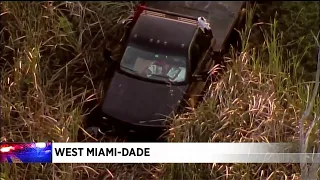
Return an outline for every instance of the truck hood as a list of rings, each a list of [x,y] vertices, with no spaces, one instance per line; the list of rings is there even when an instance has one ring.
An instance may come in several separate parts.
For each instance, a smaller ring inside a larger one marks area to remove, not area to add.
[[[126,75],[115,72],[114,76],[111,81],[105,95],[102,110],[103,113],[113,118],[133,124],[139,125],[152,126],[163,126],[166,119],[170,114],[173,111],[179,106],[180,102],[183,98],[185,92],[187,88],[185,85],[181,86],[168,85],[156,83],[148,82],[130,77],[126,76]]]

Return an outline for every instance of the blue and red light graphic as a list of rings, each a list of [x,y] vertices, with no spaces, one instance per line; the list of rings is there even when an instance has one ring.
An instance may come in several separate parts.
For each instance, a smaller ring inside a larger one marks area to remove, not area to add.
[[[3,163],[7,162],[10,163],[51,163],[52,161],[52,146],[51,142],[42,142],[40,143],[1,143],[0,146],[0,162]]]

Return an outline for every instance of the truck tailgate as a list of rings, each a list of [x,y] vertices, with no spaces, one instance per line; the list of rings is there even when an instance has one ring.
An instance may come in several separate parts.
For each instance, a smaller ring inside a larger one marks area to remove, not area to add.
[[[209,23],[210,23],[213,35],[216,39],[216,43],[214,47],[213,46],[214,51],[218,51],[223,50],[226,41],[229,35],[232,30],[241,10],[245,4],[246,1],[146,1],[146,6],[164,11],[167,11],[196,18],[202,16],[206,18]]]

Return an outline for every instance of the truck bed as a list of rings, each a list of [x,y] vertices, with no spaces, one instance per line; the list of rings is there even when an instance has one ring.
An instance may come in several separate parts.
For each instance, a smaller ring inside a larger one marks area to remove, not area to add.
[[[213,46],[214,51],[221,51],[225,47],[225,43],[237,20],[239,15],[239,13],[244,6],[246,1],[145,1],[147,7],[152,7],[150,8],[158,9],[163,11],[167,11],[197,18],[201,16],[205,17],[209,23],[210,23],[213,35],[216,39],[216,43],[214,47]]]

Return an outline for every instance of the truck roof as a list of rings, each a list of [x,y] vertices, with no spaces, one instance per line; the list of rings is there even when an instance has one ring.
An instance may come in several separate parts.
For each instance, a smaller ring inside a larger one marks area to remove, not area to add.
[[[190,44],[197,29],[197,26],[193,24],[178,21],[160,17],[152,16],[141,14],[131,32],[131,36],[129,42],[146,46],[146,48],[157,49],[159,52],[162,49],[171,49],[173,53],[180,54],[184,52],[188,52],[188,49]]]
[[[201,16],[205,17],[209,23],[210,23],[213,35],[216,39],[216,43],[213,50],[217,51],[222,50],[224,46],[225,42],[233,28],[239,15],[239,13],[245,4],[245,1],[145,1],[145,5],[148,7],[160,10],[165,11],[176,13],[197,18]]]

